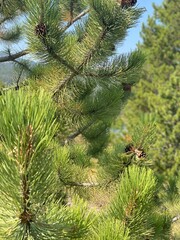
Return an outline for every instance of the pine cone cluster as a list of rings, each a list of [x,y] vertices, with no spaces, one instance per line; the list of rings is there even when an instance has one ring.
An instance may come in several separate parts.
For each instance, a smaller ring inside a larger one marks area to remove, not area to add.
[[[127,7],[133,7],[137,2],[137,0],[118,0],[118,3],[120,3],[121,7],[124,7],[122,8]]]
[[[133,153],[136,157],[141,158],[145,158],[146,156],[146,154],[142,148],[136,147],[132,144],[128,144],[125,148],[125,152],[128,154],[129,154]]]
[[[35,28],[35,34],[40,37],[45,37],[47,33],[47,28],[45,24],[43,23],[39,23]]]
[[[132,85],[131,85],[127,83],[122,83],[123,90],[126,92],[131,92]]]

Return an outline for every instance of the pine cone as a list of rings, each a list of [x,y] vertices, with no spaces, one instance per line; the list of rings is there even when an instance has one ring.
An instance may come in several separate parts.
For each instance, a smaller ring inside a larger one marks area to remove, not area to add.
[[[138,148],[136,147],[131,143],[132,144],[128,144],[125,148],[125,151],[128,155],[129,154],[133,153],[137,158],[145,158],[146,156],[146,154],[142,148]]]
[[[39,23],[35,28],[35,34],[40,37],[45,37],[47,33],[47,28],[45,24],[43,23]]]
[[[125,152],[128,153],[132,151],[133,151],[134,147],[133,144],[128,144],[125,148]]]
[[[131,87],[133,86],[127,83],[122,83],[123,89],[123,90],[127,92],[127,91],[130,92],[131,92]]]
[[[130,7],[134,6],[137,2],[137,0],[118,0],[118,1],[123,9],[125,7]]]

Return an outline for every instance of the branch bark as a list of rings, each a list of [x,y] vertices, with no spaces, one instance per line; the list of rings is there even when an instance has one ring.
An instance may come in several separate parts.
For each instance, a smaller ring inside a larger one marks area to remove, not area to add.
[[[68,22],[72,23],[73,19],[74,11],[74,1],[72,0],[70,2],[70,21]]]
[[[15,90],[19,90],[20,86],[19,88],[19,84],[23,71],[23,69],[21,69],[21,70],[18,77],[16,84]]]
[[[172,223],[176,222],[176,221],[180,220],[180,215],[178,215],[172,218]]]
[[[14,54],[11,54],[10,51],[8,56],[6,56],[0,57],[0,62],[4,62],[13,61],[16,59],[28,54],[30,52],[27,50],[27,49]]]
[[[66,139],[64,143],[64,145],[68,143],[70,141],[71,141],[82,133],[90,127],[95,121],[96,120],[93,120],[91,121],[86,125],[83,127],[79,129],[75,132],[69,135]]]
[[[99,183],[87,182],[82,183],[69,181],[65,181],[64,179],[60,178],[59,178],[61,182],[65,185],[75,187],[96,187],[101,185]]]
[[[82,12],[77,16],[69,22],[68,23],[64,28],[64,32],[65,31],[74,23],[79,20],[84,16],[91,10],[89,8],[87,9],[86,10]]]

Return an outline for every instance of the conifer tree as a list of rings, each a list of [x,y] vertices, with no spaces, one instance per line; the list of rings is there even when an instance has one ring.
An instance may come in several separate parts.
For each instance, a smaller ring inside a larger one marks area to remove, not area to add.
[[[0,98],[0,111],[2,115],[0,121],[0,238],[16,240],[45,239],[92,239],[96,240],[127,239],[169,239],[171,234],[171,216],[165,211],[156,210],[154,197],[156,192],[157,184],[153,171],[147,168],[145,150],[135,145],[119,145],[118,154],[112,156],[111,149],[107,147],[110,128],[113,121],[119,114],[130,94],[129,87],[138,80],[138,73],[143,62],[143,56],[138,50],[128,55],[116,56],[115,51],[116,45],[124,40],[128,29],[135,24],[143,10],[134,7],[135,1],[95,0],[84,1],[32,0],[20,1],[27,18],[23,29],[28,46],[28,50],[39,62],[35,67],[36,75],[31,77],[16,91],[11,90],[4,92]],[[107,203],[102,206],[100,196],[104,199],[109,192]],[[99,204],[93,202],[93,194],[97,200]],[[144,140],[142,148],[148,141]],[[4,1],[9,4],[14,1]]]
[[[179,62],[180,58],[179,49],[179,16],[180,3],[175,1],[167,1],[165,0],[161,6],[154,6],[154,15],[148,19],[148,24],[142,28],[142,35],[143,43],[139,45],[139,48],[144,51],[147,59],[143,69],[140,82],[133,89],[134,97],[129,102],[124,110],[124,116],[126,124],[130,130],[140,121],[139,117],[143,114],[149,114],[155,119],[157,127],[156,130],[157,133],[155,142],[150,151],[152,161],[158,177],[163,181],[172,181],[179,171],[180,167],[180,138],[179,131],[180,127],[179,122],[180,122],[179,101],[180,96],[179,91],[180,82],[179,75]],[[132,121],[128,121],[129,117]]]

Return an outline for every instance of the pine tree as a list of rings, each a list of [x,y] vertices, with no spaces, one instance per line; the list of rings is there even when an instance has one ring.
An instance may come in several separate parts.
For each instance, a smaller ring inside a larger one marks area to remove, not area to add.
[[[0,111],[2,115],[0,122],[0,233],[0,239],[64,239],[108,239],[169,239],[171,232],[171,216],[165,211],[156,210],[155,199],[157,182],[152,170],[147,167],[145,150],[135,145],[126,146],[120,145],[116,157],[110,152],[111,148],[107,147],[110,129],[112,122],[119,114],[130,94],[129,87],[138,80],[138,74],[144,59],[139,50],[127,55],[116,56],[115,51],[116,45],[124,40],[128,29],[135,24],[143,10],[133,7],[130,1],[125,1],[121,4],[113,0],[66,1],[50,0],[27,0],[21,6],[26,14],[26,21],[23,29],[28,45],[28,50],[39,62],[35,68],[36,75],[31,76],[17,91],[10,90],[3,92],[0,98]],[[107,202],[101,207],[101,200],[105,198],[109,194]],[[93,200],[93,196],[100,202],[96,205]],[[144,140],[142,148],[148,141]]]
[[[144,66],[140,82],[133,89],[134,97],[129,102],[124,110],[124,115],[125,119],[131,118],[131,121],[125,120],[127,126],[130,129],[140,121],[139,116],[143,114],[150,114],[151,118],[155,118],[156,124],[156,140],[151,148],[150,155],[158,177],[164,182],[169,181],[172,177],[172,179],[178,174],[180,165],[180,148],[179,121],[180,117],[179,108],[179,62],[180,58],[179,49],[179,22],[178,24],[180,6],[179,2],[173,1],[164,1],[161,7],[154,6],[154,16],[149,17],[147,26],[143,25],[142,34],[143,43],[139,45],[140,49],[145,52],[147,59],[146,63]]]

